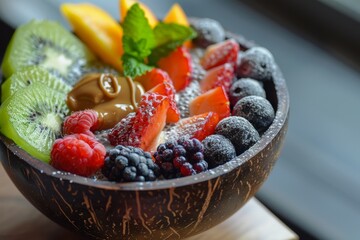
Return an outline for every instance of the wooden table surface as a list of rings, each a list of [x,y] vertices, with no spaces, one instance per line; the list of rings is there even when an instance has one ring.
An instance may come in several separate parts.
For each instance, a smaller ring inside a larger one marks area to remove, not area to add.
[[[33,207],[21,194],[16,188],[7,175],[0,163],[0,239],[13,240],[20,240],[24,239],[31,240],[79,240],[85,239],[63,228],[50,220]],[[219,239],[223,240],[254,239],[268,239],[277,240],[298,239],[298,237],[259,202],[253,198],[239,211],[230,218],[221,224],[203,233],[186,240],[215,240]]]

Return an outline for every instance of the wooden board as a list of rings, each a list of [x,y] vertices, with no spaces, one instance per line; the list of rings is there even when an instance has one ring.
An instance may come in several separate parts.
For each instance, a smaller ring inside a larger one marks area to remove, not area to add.
[[[31,205],[21,194],[12,183],[1,165],[0,167],[0,239],[13,240],[27,239],[28,240],[58,240],[56,239],[76,240],[85,239],[61,227],[47,218]],[[255,199],[251,199],[243,208],[225,222],[203,233],[187,239],[190,240],[211,240],[215,239],[228,240],[272,239],[277,240],[298,239],[296,235],[280,221],[268,210]]]

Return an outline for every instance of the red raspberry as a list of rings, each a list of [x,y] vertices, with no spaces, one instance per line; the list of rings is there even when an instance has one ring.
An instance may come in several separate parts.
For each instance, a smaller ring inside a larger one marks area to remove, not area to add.
[[[83,133],[88,135],[94,138],[94,134],[91,132],[94,131],[98,128],[99,123],[98,118],[98,114],[96,111],[92,110],[83,110],[85,111],[80,111],[74,112],[64,120],[63,129],[63,134],[66,135],[74,134],[79,133]]]
[[[79,175],[84,176],[89,176],[93,174],[103,166],[106,150],[104,146],[93,138],[85,134],[75,134],[71,135],[68,135],[61,139],[57,139],[54,143],[51,153],[51,157],[50,164],[54,167],[59,170],[65,171]]]

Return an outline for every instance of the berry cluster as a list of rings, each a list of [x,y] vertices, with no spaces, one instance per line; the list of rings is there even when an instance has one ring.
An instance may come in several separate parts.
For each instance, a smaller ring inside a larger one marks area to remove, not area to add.
[[[174,178],[182,176],[189,176],[198,173],[206,171],[208,168],[208,163],[204,159],[203,151],[204,149],[202,144],[199,140],[195,139],[186,139],[182,138],[177,141],[171,141],[161,144],[157,148],[157,150],[154,154],[155,159],[157,164],[160,166],[161,172],[165,178]]]
[[[110,180],[118,182],[132,182],[136,181],[140,182],[149,181],[155,181],[159,174],[159,168],[157,164],[153,162],[151,154],[148,152],[144,152],[142,149],[130,146],[124,147],[126,146],[119,145],[114,148],[107,151],[104,165],[102,169],[102,173]]]

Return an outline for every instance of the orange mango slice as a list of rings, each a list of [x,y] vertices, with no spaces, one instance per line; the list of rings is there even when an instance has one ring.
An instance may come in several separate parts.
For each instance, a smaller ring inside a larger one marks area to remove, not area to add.
[[[178,3],[174,3],[168,12],[163,20],[163,22],[168,23],[176,23],[182,25],[189,26],[189,23],[186,15],[184,11]]]
[[[164,23],[175,23],[181,25],[187,26],[188,27],[190,25],[186,15],[184,11],[181,6],[177,3],[174,3],[168,12],[163,20]],[[192,44],[191,45],[191,41],[187,41],[183,44],[188,48],[191,48]]]
[[[120,8],[121,18],[121,22],[123,22],[126,16],[127,12],[131,7],[133,4],[138,3],[139,3],[140,8],[144,11],[145,16],[148,20],[149,21],[149,25],[153,28],[158,24],[158,20],[155,15],[151,10],[149,7],[142,3],[137,1],[138,0],[120,0]]]
[[[123,53],[122,42],[123,30],[116,20],[105,11],[94,5],[85,3],[77,4],[66,3],[61,5],[61,12],[69,22],[77,36],[104,62],[114,67],[119,71],[122,71],[122,66],[121,57]]]

